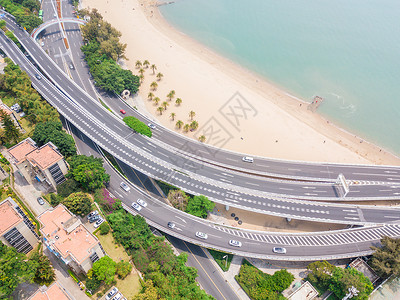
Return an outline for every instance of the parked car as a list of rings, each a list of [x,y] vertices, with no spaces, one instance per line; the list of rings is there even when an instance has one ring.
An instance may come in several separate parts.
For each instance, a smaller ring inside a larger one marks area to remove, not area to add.
[[[120,300],[122,298],[122,294],[120,293],[117,294],[117,295],[112,298],[112,300]]]
[[[147,203],[142,199],[137,199],[137,203],[141,205],[143,207],[147,207]]]
[[[176,226],[176,224],[172,222],[168,222],[168,224],[167,224],[169,228],[174,229]]]
[[[237,247],[241,247],[242,245],[243,244],[239,241],[234,240],[230,240],[229,243],[229,245]]]
[[[106,300],[110,300],[112,296],[113,297],[118,291],[118,288],[114,287],[106,296],[105,298]]]
[[[126,111],[122,109],[119,111],[123,114],[126,114]]]
[[[245,162],[253,163],[254,161],[253,157],[250,157],[246,156],[241,159]]]
[[[140,205],[135,202],[133,204],[132,202],[132,206],[136,211],[140,211],[142,208]]]
[[[87,217],[89,218],[87,219],[89,219],[98,214],[98,211],[96,210],[91,212],[90,212]]]
[[[90,223],[92,223],[100,219],[100,215],[96,215],[88,219]]]
[[[126,192],[130,191],[130,187],[126,184],[127,183],[121,182],[120,187],[126,191]]]
[[[105,220],[104,219],[100,217],[95,223],[94,226],[94,228],[98,228]]]
[[[149,123],[148,126],[149,128],[153,129],[157,128],[155,127],[157,126],[152,123]]]
[[[196,232],[196,237],[203,239],[207,239],[208,237],[209,236],[205,233],[201,232]]]
[[[42,197],[38,197],[37,200],[40,205],[44,205],[45,203],[45,202]]]
[[[282,247],[275,247],[272,249],[274,253],[285,254],[286,254],[286,249]]]

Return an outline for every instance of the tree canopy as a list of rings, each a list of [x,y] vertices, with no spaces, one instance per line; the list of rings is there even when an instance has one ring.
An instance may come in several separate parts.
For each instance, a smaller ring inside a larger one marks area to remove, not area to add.
[[[91,210],[91,201],[89,195],[85,193],[81,192],[77,192],[69,195],[69,196],[62,200],[62,203],[73,213],[82,217],[86,216]]]
[[[103,257],[94,263],[93,262],[92,272],[93,276],[95,276],[97,280],[104,281],[106,285],[107,284],[111,284],[114,280],[115,275],[116,271],[116,262],[115,262],[108,256],[103,256]]]
[[[373,286],[369,279],[365,275],[353,268],[348,268],[344,269],[336,267],[333,271],[329,288],[339,299],[343,298],[348,292],[348,289],[352,287],[352,286],[358,290],[358,295],[353,297],[352,299],[357,300],[367,300],[369,296],[373,290]]]
[[[34,132],[32,137],[38,145],[40,147],[48,142],[52,142],[58,149],[63,156],[68,157],[76,154],[76,150],[75,143],[73,137],[62,130],[62,124],[58,121],[49,121],[45,122],[36,124]]]
[[[109,182],[110,177],[105,171],[103,167],[103,160],[100,158],[96,158],[92,156],[78,155],[71,157],[68,161],[71,168],[66,177],[72,178],[76,181],[79,182],[83,189],[87,191],[94,191],[99,188],[102,188],[105,183]]]
[[[189,200],[186,210],[186,212],[195,216],[202,218],[207,218],[207,212],[213,210],[215,206],[215,203],[209,200],[206,196],[202,195],[198,195],[200,196],[195,196]]]
[[[376,272],[379,276],[384,277],[388,277],[392,275],[396,276],[400,276],[400,239],[395,239],[385,236],[381,240],[382,247],[371,247],[372,250],[375,250],[370,261],[370,265]]]
[[[123,120],[130,128],[139,133],[147,136],[150,137],[152,136],[152,132],[150,128],[143,122],[136,118],[132,116],[128,116],[128,117],[123,118]]]

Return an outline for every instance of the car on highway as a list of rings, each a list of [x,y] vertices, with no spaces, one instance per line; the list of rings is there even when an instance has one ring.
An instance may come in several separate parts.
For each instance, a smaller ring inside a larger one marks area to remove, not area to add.
[[[126,111],[122,109],[121,108],[120,113],[125,114],[126,114]]]
[[[250,157],[246,156],[241,159],[245,162],[253,163],[254,161],[253,157]]]
[[[91,212],[90,212],[87,217],[88,217],[89,220],[91,218],[98,214],[98,211],[96,210]]]
[[[100,215],[96,215],[88,219],[89,221],[89,223],[91,223],[95,222],[101,218]]]
[[[142,199],[137,199],[137,203],[141,205],[143,207],[147,207],[147,203]]]
[[[242,245],[243,244],[239,241],[234,240],[230,240],[229,243],[229,245],[237,247],[241,247]]]
[[[141,211],[142,207],[138,204],[135,202],[134,203],[133,201],[132,206],[136,211]]]
[[[152,123],[149,123],[148,126],[149,128],[153,129],[157,128],[155,127],[157,126]]]
[[[45,202],[42,197],[38,197],[37,200],[40,205],[44,205],[45,203]]]
[[[35,77],[39,80],[41,80],[41,76],[39,74],[35,74]]]
[[[70,62],[69,67],[70,69],[74,69],[74,65],[71,63]]]
[[[98,228],[105,220],[103,218],[100,218],[95,222],[94,227],[94,228]]]
[[[196,232],[196,237],[203,239],[207,239],[208,237],[209,236],[205,233],[201,232]]]
[[[286,248],[280,247],[275,247],[271,250],[275,253],[284,254],[286,254]]]
[[[131,191],[130,190],[130,188],[126,183],[122,182],[121,181],[120,186],[121,188],[127,192]]]
[[[174,229],[176,226],[176,224],[172,222],[168,222],[168,224],[167,224],[169,228]]]
[[[118,291],[118,288],[114,287],[106,296],[105,298],[106,300],[110,300],[112,296],[113,297]]]
[[[41,45],[43,47],[45,45],[43,41],[42,40]]]

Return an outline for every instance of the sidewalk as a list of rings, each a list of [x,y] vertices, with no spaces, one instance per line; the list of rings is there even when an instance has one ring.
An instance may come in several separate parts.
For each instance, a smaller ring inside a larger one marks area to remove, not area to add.
[[[245,300],[250,300],[250,299],[240,286],[235,279],[235,276],[239,274],[240,268],[242,264],[243,258],[244,257],[235,255],[233,256],[229,270],[227,272],[223,272],[219,265],[215,262],[214,258],[211,255],[206,248],[202,248],[208,257],[219,271],[225,279],[231,286],[240,299]]]

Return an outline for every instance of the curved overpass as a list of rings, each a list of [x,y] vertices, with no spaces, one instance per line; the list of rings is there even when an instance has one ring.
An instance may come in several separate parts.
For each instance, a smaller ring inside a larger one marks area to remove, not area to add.
[[[34,29],[33,30],[31,35],[34,40],[35,40],[42,31],[51,26],[60,23],[58,22],[65,23],[73,23],[83,25],[85,25],[87,22],[81,19],[73,18],[62,18],[60,19],[53,19],[47,22],[43,23],[38,27]]]
[[[331,204],[312,203],[305,201],[300,202],[289,199],[280,199],[268,198],[264,195],[255,195],[251,190],[251,193],[229,189],[232,185],[226,184],[223,188],[216,186],[214,182],[205,176],[200,176],[192,173],[188,176],[190,171],[175,169],[173,164],[161,160],[149,154],[150,140],[138,135],[134,135],[129,131],[124,131],[126,127],[121,128],[119,123],[111,124],[112,132],[107,125],[101,122],[78,103],[72,99],[80,99],[76,97],[68,98],[44,78],[40,81],[33,77],[37,71],[27,61],[25,56],[17,50],[16,46],[2,35],[3,47],[8,55],[14,58],[20,66],[28,71],[35,86],[41,94],[78,128],[109,152],[127,164],[152,177],[169,182],[193,194],[203,194],[217,202],[241,208],[278,216],[317,221],[360,224],[383,223],[393,222],[400,219],[399,209],[382,208],[350,206],[343,206]],[[143,145],[145,142],[147,146],[142,149],[126,140],[126,136],[134,136],[138,138],[136,142]],[[37,51],[34,47],[30,52],[42,51],[40,46]],[[125,133],[125,137],[115,133],[119,131]],[[62,79],[57,73],[54,78]],[[39,56],[42,60],[44,57]],[[107,114],[110,119],[113,119]]]

